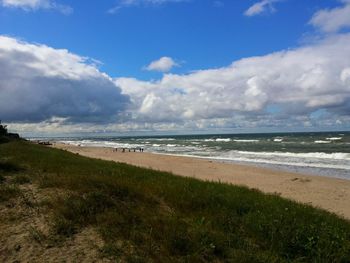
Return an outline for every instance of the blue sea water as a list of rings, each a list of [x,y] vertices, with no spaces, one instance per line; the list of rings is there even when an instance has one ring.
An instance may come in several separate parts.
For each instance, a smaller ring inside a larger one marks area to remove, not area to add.
[[[197,135],[158,136],[132,137],[79,137],[49,138],[52,140],[82,146],[98,146],[118,148],[126,148],[143,147],[147,152],[166,154],[188,156],[203,158],[207,158],[221,162],[227,162],[240,163],[265,167],[282,170],[302,173],[347,179],[350,179],[350,132],[325,132],[321,133],[307,133],[253,134]]]

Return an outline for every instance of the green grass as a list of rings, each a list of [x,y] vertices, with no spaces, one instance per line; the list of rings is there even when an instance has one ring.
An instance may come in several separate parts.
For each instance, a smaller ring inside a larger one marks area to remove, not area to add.
[[[350,222],[328,212],[271,195],[267,195],[247,188],[180,177],[165,173],[112,162],[91,159],[59,150],[22,142],[11,142],[0,145],[0,160],[7,158],[15,169],[0,168],[8,173],[18,173],[18,169],[33,182],[44,188],[61,189],[66,195],[52,199],[48,205],[52,212],[51,234],[64,238],[73,236],[86,227],[95,227],[105,242],[101,255],[130,262],[350,262]]]

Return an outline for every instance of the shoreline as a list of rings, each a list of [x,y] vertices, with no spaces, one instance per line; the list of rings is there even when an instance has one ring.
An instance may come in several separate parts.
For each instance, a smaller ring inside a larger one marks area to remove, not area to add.
[[[350,178],[338,176],[330,176],[325,173],[318,173],[314,171],[317,169],[332,169],[334,168],[322,167],[304,167],[296,165],[290,164],[272,163],[268,163],[249,161],[237,161],[230,159],[219,158],[211,157],[199,156],[191,155],[177,154],[167,153],[149,152],[147,153],[158,155],[185,157],[197,159],[207,160],[219,163],[229,164],[236,165],[249,166],[259,168],[281,172],[291,173],[294,174],[315,177],[313,176],[345,180],[350,181]],[[105,147],[101,146],[101,148],[108,148],[110,147]],[[78,146],[81,147],[90,147],[88,146]]]
[[[114,152],[113,148],[99,147],[84,147],[58,143],[54,143],[52,147],[68,151],[88,157],[118,162],[125,163],[145,168],[173,173],[173,174],[186,177],[192,177],[197,179],[245,186],[252,189],[256,189],[265,193],[276,194],[289,199],[299,202],[312,205],[329,211],[350,220],[350,207],[348,203],[350,199],[350,180],[313,175],[307,175],[241,164],[226,163],[208,159],[161,154],[157,154],[145,152]]]

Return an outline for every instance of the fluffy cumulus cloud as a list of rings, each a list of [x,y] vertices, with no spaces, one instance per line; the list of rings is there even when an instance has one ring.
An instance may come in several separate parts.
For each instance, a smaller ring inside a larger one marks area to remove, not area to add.
[[[161,5],[169,3],[176,3],[187,2],[191,0],[120,0],[117,5],[112,8],[108,10],[108,13],[114,14],[115,13],[119,10],[123,8],[138,6],[148,6]]]
[[[64,5],[59,4],[51,0],[0,0],[2,6],[6,7],[15,8],[19,8],[28,11],[36,10],[41,9],[52,9],[57,10],[65,14],[71,14],[73,10],[70,6]]]
[[[167,72],[171,70],[174,66],[175,67],[180,65],[174,61],[171,57],[161,57],[160,59],[152,62],[147,66],[145,68],[146,70],[151,71]]]
[[[203,70],[184,75],[166,74],[160,81],[142,81],[130,78],[119,78],[115,80],[116,84],[121,87],[124,93],[129,95],[133,104],[132,112],[134,121],[157,123],[180,123],[215,126],[225,126],[235,123],[241,126],[252,126],[283,125],[291,123],[303,126],[315,120],[315,115],[320,121],[326,112],[332,114],[334,121],[344,122],[348,119],[350,108],[350,40],[350,34],[330,37],[314,44],[293,50],[289,50],[273,53],[265,56],[248,58],[237,61],[226,67],[217,69]]]
[[[350,0],[340,0],[343,4],[343,6],[332,9],[322,10],[318,11],[312,18],[310,22],[312,25],[318,28],[322,31],[328,33],[333,33],[346,28],[350,28]]]
[[[249,16],[254,16],[262,14],[268,12],[275,12],[274,3],[277,2],[282,1],[280,0],[263,0],[254,4],[247,9],[244,13],[244,15]]]
[[[60,117],[61,123],[81,123],[85,122],[96,123],[118,121],[129,101],[128,96],[121,94],[121,90],[117,87],[109,76],[101,72],[85,58],[71,53],[66,50],[54,49],[49,46],[26,43],[10,37],[0,36],[0,113],[3,120],[9,122],[24,122],[29,123],[46,121]]]

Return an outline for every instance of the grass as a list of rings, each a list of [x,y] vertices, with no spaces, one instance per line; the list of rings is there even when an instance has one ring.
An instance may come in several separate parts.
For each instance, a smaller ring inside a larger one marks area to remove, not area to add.
[[[25,184],[31,183],[31,181],[29,177],[30,176],[28,176],[24,174],[18,174],[13,177],[11,181],[12,183],[20,185]]]
[[[0,187],[0,202],[8,201],[10,199],[19,195],[20,193],[20,191],[18,187],[14,185],[5,185],[1,184]]]
[[[328,212],[284,199],[274,195],[268,195],[247,188],[180,177],[165,173],[112,162],[91,159],[59,150],[24,142],[12,142],[0,145],[0,159],[12,160],[1,164],[0,173],[15,174],[20,170],[27,179],[43,188],[61,189],[66,194],[51,200],[48,205],[52,213],[51,234],[64,238],[72,237],[87,227],[95,227],[105,242],[100,255],[129,262],[350,262],[350,222]]]

